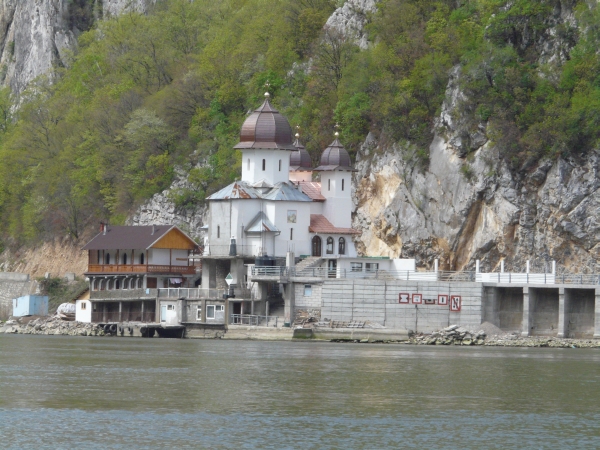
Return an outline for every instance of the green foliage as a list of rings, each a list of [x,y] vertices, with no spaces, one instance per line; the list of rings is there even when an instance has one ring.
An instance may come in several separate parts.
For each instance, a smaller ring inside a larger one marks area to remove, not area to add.
[[[232,150],[247,112],[261,104],[267,80],[274,104],[300,129],[302,139],[314,161],[333,139],[334,123],[340,123],[343,143],[353,156],[368,132],[375,132],[383,142],[400,142],[413,168],[426,169],[434,125],[445,97],[451,70],[455,68],[463,95],[456,111],[468,132],[486,126],[488,136],[516,171],[545,156],[580,153],[596,148],[600,137],[600,13],[597,5],[577,2],[577,26],[555,24],[554,10],[573,5],[555,0],[467,0],[459,3],[448,0],[381,0],[375,13],[366,16],[370,47],[361,51],[349,36],[323,25],[339,2],[334,0],[193,0],[162,0],[146,15],[132,13],[101,21],[93,0],[69,0],[69,17],[81,32],[78,51],[48,79],[41,78],[20,98],[18,116],[14,117],[14,100],[7,89],[0,91],[0,235],[5,242],[29,241],[60,233],[76,238],[101,219],[120,224],[142,201],[170,186],[180,168],[189,172],[187,188],[174,191],[171,195],[177,207],[193,206],[240,175],[240,153]],[[540,58],[549,30],[561,43],[563,59]]]
[[[88,282],[78,279],[70,283],[63,278],[55,277],[49,278],[37,278],[36,280],[39,284],[41,294],[49,296],[49,313],[53,314],[60,304],[71,302],[84,292],[89,286]]]

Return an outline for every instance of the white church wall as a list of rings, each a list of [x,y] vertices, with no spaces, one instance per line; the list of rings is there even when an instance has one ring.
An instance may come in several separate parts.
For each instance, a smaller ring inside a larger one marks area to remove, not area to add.
[[[231,201],[210,201],[210,222],[209,231],[210,253],[212,255],[225,255],[229,253],[229,248],[231,236],[231,224],[230,219]]]
[[[321,172],[321,193],[327,199],[324,203],[323,209],[323,213],[328,220],[336,227],[347,228],[351,228],[351,213],[352,209],[351,190],[351,172]],[[344,188],[342,191],[342,181],[343,180]]]
[[[272,184],[289,180],[289,163],[290,151],[267,149],[255,149],[253,150],[243,150],[242,163],[242,180],[252,184],[259,181],[264,180]],[[264,171],[263,168],[263,159],[264,161]]]

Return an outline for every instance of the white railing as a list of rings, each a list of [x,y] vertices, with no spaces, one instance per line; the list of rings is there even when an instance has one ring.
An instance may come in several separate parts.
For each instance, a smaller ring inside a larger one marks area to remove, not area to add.
[[[158,290],[158,298],[161,299],[222,299],[223,297],[228,291],[223,289],[185,288],[162,288]]]
[[[269,326],[270,323],[272,327],[277,327],[279,318],[278,316],[263,316],[259,315],[239,314],[231,314],[229,323],[232,325],[264,326]]]

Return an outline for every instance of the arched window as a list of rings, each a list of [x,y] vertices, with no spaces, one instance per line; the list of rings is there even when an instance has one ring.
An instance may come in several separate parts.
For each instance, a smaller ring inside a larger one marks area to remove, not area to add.
[[[266,159],[263,159],[262,162],[262,170],[265,171],[266,169]]]
[[[345,255],[345,238],[341,237],[339,239],[339,243],[338,254],[341,255]]]
[[[341,182],[341,190],[344,191],[344,181],[346,180],[342,179]]]
[[[279,171],[281,171],[281,168],[282,162],[280,158],[278,165]]]
[[[122,264],[125,265],[127,264],[127,253],[123,253],[122,260]]]
[[[137,286],[139,290],[140,289],[143,287],[143,280],[142,278],[138,278]]]
[[[320,237],[318,236],[314,236],[312,240],[312,256],[321,256],[321,248],[322,242]]]
[[[334,240],[332,237],[328,237],[327,239],[326,252],[328,254],[333,254]]]
[[[250,160],[248,157],[247,162],[247,169],[249,172],[250,168]]]
[[[141,265],[145,264],[145,257],[144,253],[141,253],[139,259]]]
[[[117,279],[115,283],[115,289],[117,290],[121,288],[121,283],[119,279]]]
[[[331,188],[331,179],[328,179],[328,189],[330,192]]]
[[[106,253],[105,258],[105,264],[110,264],[110,254],[108,253]]]

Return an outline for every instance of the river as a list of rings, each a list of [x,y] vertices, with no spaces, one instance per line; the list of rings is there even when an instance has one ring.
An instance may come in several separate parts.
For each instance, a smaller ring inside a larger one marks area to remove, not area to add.
[[[557,349],[466,347],[438,347],[397,345],[116,338],[88,338],[0,335],[0,448],[274,448],[330,449],[425,448],[600,448],[600,351],[593,349]]]

